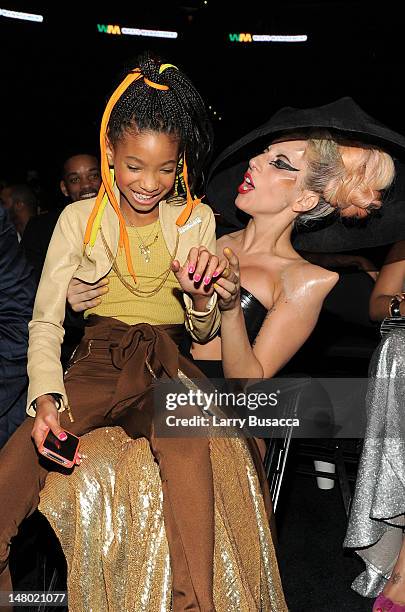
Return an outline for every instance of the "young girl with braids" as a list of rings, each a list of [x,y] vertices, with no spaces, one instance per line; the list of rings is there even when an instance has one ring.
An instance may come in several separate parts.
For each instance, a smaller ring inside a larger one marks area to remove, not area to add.
[[[102,185],[96,199],[74,203],[63,209],[49,247],[30,325],[28,413],[35,420],[27,419],[4,448],[0,457],[0,590],[11,589],[8,562],[10,542],[22,520],[36,509],[41,489],[52,466],[40,459],[37,449],[50,429],[63,442],[66,437],[64,428],[79,436],[103,426],[121,425],[130,437],[145,436],[159,467],[163,490],[163,512],[171,559],[173,610],[213,611],[214,493],[208,438],[199,437],[177,439],[157,437],[154,428],[152,381],[157,377],[201,377],[200,371],[178,352],[184,324],[195,342],[209,341],[221,324],[212,281],[222,273],[227,262],[215,256],[215,226],[212,210],[191,195],[212,147],[212,133],[202,100],[188,78],[175,66],[144,56],[113,93],[105,109],[100,130]],[[93,284],[108,278],[110,291],[101,305],[88,311],[85,335],[72,360],[72,364],[64,378],[59,361],[67,287],[72,276]],[[197,408],[186,407],[186,414],[190,417]],[[186,197],[179,195],[183,182]]]

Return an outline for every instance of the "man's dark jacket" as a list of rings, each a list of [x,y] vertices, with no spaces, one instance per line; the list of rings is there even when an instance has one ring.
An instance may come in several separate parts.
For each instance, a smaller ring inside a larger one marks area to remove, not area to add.
[[[33,269],[27,262],[19,245],[14,227],[10,221],[4,208],[0,205],[0,447],[4,445],[7,439],[25,417],[25,408],[27,381],[26,367],[28,340],[28,323],[31,318],[36,289],[36,283]]]

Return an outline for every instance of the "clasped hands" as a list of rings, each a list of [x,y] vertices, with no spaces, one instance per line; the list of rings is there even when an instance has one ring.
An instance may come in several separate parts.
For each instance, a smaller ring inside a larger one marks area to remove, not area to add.
[[[239,263],[235,254],[228,247],[223,250],[223,258],[212,254],[203,246],[190,249],[189,256],[182,267],[176,259],[172,265],[172,270],[184,292],[188,293],[193,300],[194,310],[203,311],[209,299],[215,291],[218,296],[218,305],[221,310],[228,310],[234,307],[238,302],[240,288],[239,275]]]
[[[193,301],[194,310],[204,311],[210,298],[215,291],[218,296],[218,304],[221,311],[230,310],[238,306],[239,302],[240,286],[239,260],[229,247],[224,248],[222,257],[210,253],[205,246],[191,248],[186,261],[182,267],[177,259],[172,262],[172,269],[183,291],[190,295]],[[67,295],[68,302],[73,311],[78,313],[98,306],[102,300],[102,296],[108,292],[108,278],[104,278],[92,285],[73,278],[69,284]]]

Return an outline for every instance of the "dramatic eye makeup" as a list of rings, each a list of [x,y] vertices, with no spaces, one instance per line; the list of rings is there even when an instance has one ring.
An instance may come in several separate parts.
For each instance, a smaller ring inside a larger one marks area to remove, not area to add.
[[[297,172],[300,170],[291,165],[291,164],[286,156],[282,154],[279,155],[276,155],[276,159],[273,160],[269,162],[268,161],[269,165],[272,165],[278,169],[283,170],[285,170],[293,172]],[[270,149],[268,146],[264,151],[264,153],[270,153]]]
[[[299,170],[288,163],[282,159],[278,158],[277,159],[269,162],[270,165],[272,165],[278,169],[291,171],[294,172],[298,172]]]

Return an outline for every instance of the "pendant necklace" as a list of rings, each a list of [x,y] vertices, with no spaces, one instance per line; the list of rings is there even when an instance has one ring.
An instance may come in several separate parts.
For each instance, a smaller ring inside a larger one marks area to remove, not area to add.
[[[159,227],[157,230],[155,235],[153,239],[148,243],[149,238],[151,237],[154,232],[159,221],[159,217],[154,224],[151,231],[145,239],[142,239],[135,225],[128,221],[126,222],[135,230],[138,240],[138,245],[140,253],[143,257],[146,263],[149,263],[151,257],[151,253],[150,248],[157,240],[159,235]]]

